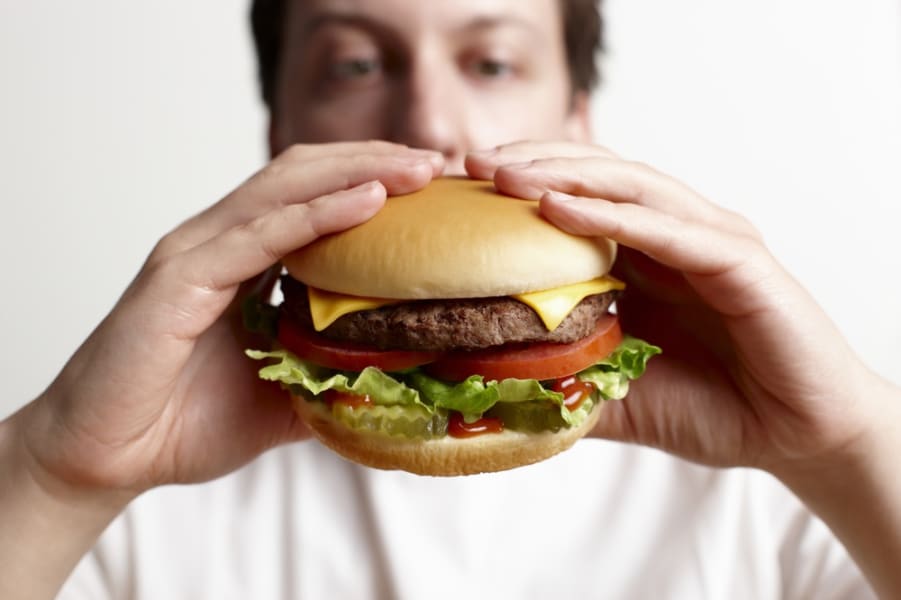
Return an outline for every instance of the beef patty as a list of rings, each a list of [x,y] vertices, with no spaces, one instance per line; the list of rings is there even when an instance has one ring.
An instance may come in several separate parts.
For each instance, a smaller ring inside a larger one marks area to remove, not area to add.
[[[420,300],[386,306],[377,309],[355,312],[343,316],[319,333],[331,339],[361,343],[381,349],[397,349],[443,351],[458,349],[474,349],[510,343],[530,343],[543,342],[570,343],[587,336],[615,299],[618,292],[613,291],[585,297],[556,329],[548,331],[538,315],[528,306],[510,297],[445,300]],[[301,324],[312,329],[312,321],[305,285],[287,276],[282,278],[282,289],[284,296],[282,311]]]

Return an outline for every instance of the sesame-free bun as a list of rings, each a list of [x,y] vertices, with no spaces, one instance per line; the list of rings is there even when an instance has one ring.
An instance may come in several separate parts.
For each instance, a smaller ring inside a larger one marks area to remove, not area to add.
[[[333,417],[328,406],[324,402],[309,401],[300,396],[292,396],[294,408],[320,442],[347,459],[375,468],[391,470],[402,470],[421,475],[440,476],[456,476],[501,471],[542,461],[569,448],[592,429],[598,419],[604,403],[597,404],[580,426],[555,432],[527,433],[507,430],[503,432],[459,439],[448,436],[433,440],[415,440],[371,432],[352,430]]]
[[[560,230],[540,216],[537,202],[512,198],[496,192],[492,183],[461,178],[447,177],[434,180],[421,191],[388,199],[384,208],[368,222],[341,233],[325,237],[285,257],[282,261],[291,276],[313,287],[350,295],[398,299],[440,299],[502,296],[541,290],[592,279],[607,274],[615,257],[616,245],[609,240],[574,236]]]

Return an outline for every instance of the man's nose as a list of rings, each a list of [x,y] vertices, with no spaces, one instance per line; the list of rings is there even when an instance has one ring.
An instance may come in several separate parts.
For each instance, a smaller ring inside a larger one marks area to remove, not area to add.
[[[412,68],[404,84],[400,86],[395,105],[392,136],[395,141],[416,147],[439,151],[444,155],[450,171],[458,162],[461,167],[465,151],[462,98],[455,88],[455,75],[422,63]]]

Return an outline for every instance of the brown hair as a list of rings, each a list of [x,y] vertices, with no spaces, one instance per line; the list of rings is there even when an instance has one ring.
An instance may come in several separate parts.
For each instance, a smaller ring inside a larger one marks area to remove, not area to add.
[[[603,47],[603,23],[598,0],[559,0],[563,11],[564,33],[569,74],[574,91],[590,92],[600,80],[595,56]],[[280,62],[283,37],[283,24],[287,11],[288,0],[253,0],[251,11],[251,26],[257,51],[259,76],[263,101],[272,108]]]

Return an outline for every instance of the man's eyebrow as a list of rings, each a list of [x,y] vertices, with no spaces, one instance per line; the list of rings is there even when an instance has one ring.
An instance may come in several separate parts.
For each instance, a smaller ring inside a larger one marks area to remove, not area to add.
[[[509,27],[513,27],[519,29],[523,29],[532,34],[540,34],[540,29],[532,22],[515,16],[507,15],[498,15],[496,16],[483,16],[477,17],[463,24],[458,30],[468,32],[472,32]]]
[[[302,31],[306,37],[318,30],[331,25],[349,26],[371,31],[381,35],[393,33],[394,29],[389,24],[365,15],[330,11],[324,11],[316,13],[304,23]],[[515,16],[505,15],[477,17],[464,23],[455,29],[461,32],[468,33],[511,27],[524,30],[528,33],[537,35],[541,33],[540,28],[530,21]]]
[[[392,29],[387,25],[369,17],[364,15],[346,13],[330,11],[324,11],[316,13],[304,23],[302,30],[304,36],[309,36],[319,30],[332,25],[345,26],[349,26],[371,31],[378,34],[387,34],[392,32]]]

